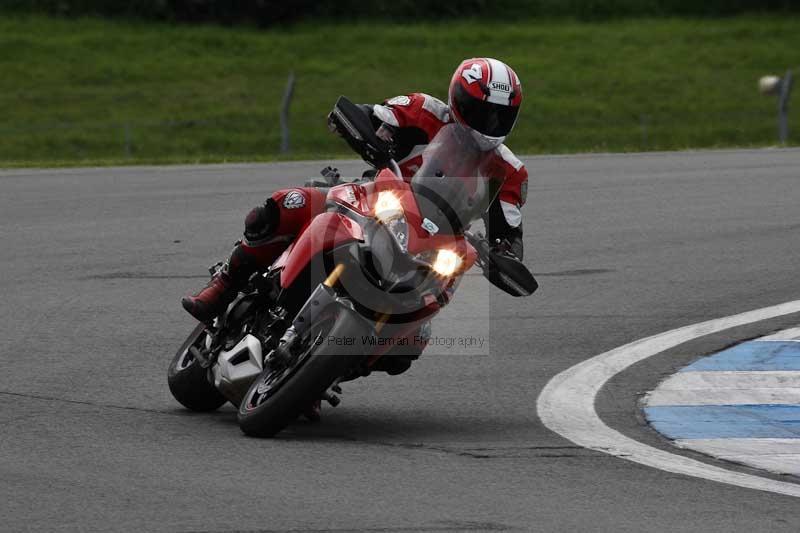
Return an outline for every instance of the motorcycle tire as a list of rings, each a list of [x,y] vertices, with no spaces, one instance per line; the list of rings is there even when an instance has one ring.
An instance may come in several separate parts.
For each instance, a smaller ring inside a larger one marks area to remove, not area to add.
[[[174,356],[168,368],[168,382],[169,388],[174,398],[185,407],[193,411],[206,412],[215,410],[222,406],[227,400],[210,382],[208,378],[208,370],[202,367],[198,361],[189,353],[189,347],[203,342],[206,334],[204,324],[198,324]]]
[[[299,361],[286,376],[280,378],[281,382],[269,389],[259,392],[271,380],[272,370],[266,369],[253,383],[239,406],[238,420],[241,430],[248,436],[263,438],[273,437],[298,417],[307,407],[320,398],[336,379],[342,376],[364,356],[354,355],[363,349],[360,345],[340,345],[328,342],[314,343],[306,338],[305,343],[310,343],[309,351],[299,357]],[[366,333],[363,320],[352,315],[352,311],[343,309],[338,314],[324,319],[309,329],[311,339],[353,339],[357,344]]]

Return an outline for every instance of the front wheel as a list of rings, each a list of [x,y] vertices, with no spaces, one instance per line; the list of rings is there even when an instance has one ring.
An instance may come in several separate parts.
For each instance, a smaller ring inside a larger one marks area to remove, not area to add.
[[[203,324],[198,324],[174,356],[168,368],[168,384],[173,397],[184,406],[193,411],[204,412],[216,410],[228,400],[209,382],[207,369],[203,368],[190,352],[189,347],[204,348],[209,335]]]
[[[320,398],[336,379],[342,376],[364,356],[355,355],[361,350],[360,341],[365,329],[363,321],[348,310],[341,310],[338,315],[321,318],[299,341],[303,347],[291,364],[281,369],[265,369],[252,384],[239,408],[238,421],[241,429],[245,434],[255,437],[272,437],[297,418],[306,407]],[[353,339],[355,345],[344,342],[332,342],[332,339]]]

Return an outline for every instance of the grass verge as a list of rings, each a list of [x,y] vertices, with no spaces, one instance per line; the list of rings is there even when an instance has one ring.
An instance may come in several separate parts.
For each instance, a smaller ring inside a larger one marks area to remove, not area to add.
[[[67,20],[37,16],[4,16],[0,25],[0,166],[167,162],[276,160],[348,155],[346,145],[326,132],[325,117],[339,93],[361,102],[375,102],[399,94],[421,90],[443,98],[451,72],[463,57],[494,56],[513,64],[523,81],[526,97],[523,113],[509,144],[517,153],[665,150],[695,148],[774,145],[777,141],[775,99],[757,94],[757,77],[797,66],[796,50],[800,47],[797,17],[744,16],[726,19],[649,19],[591,23],[563,21],[520,20],[504,24],[467,21],[411,24],[355,23],[300,25],[285,30],[188,26],[92,19]],[[298,76],[291,116],[291,154],[281,156],[278,111],[289,71]],[[790,119],[796,125],[799,112],[793,110]]]

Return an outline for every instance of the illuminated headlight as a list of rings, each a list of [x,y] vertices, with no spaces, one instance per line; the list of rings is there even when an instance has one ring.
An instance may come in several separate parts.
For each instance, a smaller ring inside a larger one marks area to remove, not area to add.
[[[408,229],[407,222],[404,216],[397,216],[383,223],[389,231],[394,237],[403,252],[407,252],[408,246]]]
[[[384,222],[394,217],[400,216],[404,215],[403,207],[398,197],[391,191],[383,191],[379,193],[374,209],[376,218]]]
[[[460,268],[463,262],[461,257],[456,253],[450,250],[444,249],[440,249],[432,266],[432,269],[438,274],[445,277],[453,276]]]
[[[393,236],[402,250],[406,253],[408,246],[408,227],[403,208],[399,199],[392,191],[383,191],[378,194],[378,198],[375,205],[375,217],[382,222]]]

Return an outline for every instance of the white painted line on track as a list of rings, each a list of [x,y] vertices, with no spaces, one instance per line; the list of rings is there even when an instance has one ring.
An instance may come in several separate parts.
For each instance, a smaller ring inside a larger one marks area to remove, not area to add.
[[[698,372],[679,372],[671,376],[646,396],[646,406],[718,405],[800,404],[800,371],[700,371]]]
[[[671,391],[698,389],[741,389],[749,386],[755,388],[783,388],[800,387],[800,371],[768,370],[761,371],[713,371],[679,372],[671,376],[659,385],[659,389]]]
[[[792,496],[800,498],[800,484],[779,481],[726,469],[652,447],[628,437],[609,427],[599,418],[594,406],[596,398],[603,385],[616,375],[632,365],[685,342],[731,328],[794,313],[800,312],[800,300],[687,326],[642,339],[593,357],[558,374],[548,382],[537,400],[538,416],[548,428],[578,445],[666,471],[748,488]]]
[[[720,438],[718,439],[678,439],[673,442],[680,447],[686,447],[689,443],[695,449],[711,455],[727,454],[738,455],[762,455],[785,454],[800,454],[800,439],[786,438]]]
[[[763,341],[781,341],[800,340],[800,327],[797,327],[780,331],[768,336],[762,337],[756,340]]]
[[[776,473],[787,473],[800,476],[800,439],[758,438],[722,438],[720,439],[678,439],[673,442],[678,447],[690,449],[709,455],[763,469]]]
[[[672,406],[688,406],[753,405],[788,404],[800,405],[800,388],[753,388],[749,389],[697,390],[687,391],[667,391],[658,389],[648,394],[647,407]],[[800,373],[799,371],[797,380],[800,384]]]
[[[735,455],[731,455],[725,454],[720,456],[721,458],[748,466],[780,474],[790,474],[796,476],[800,475],[800,453],[795,454],[782,454],[760,455],[749,454]]]

